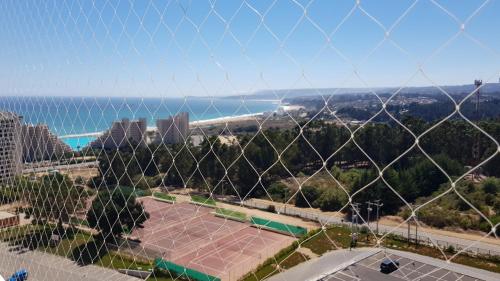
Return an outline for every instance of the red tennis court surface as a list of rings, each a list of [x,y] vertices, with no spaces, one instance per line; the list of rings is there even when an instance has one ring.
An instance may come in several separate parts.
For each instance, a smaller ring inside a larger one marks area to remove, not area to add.
[[[242,223],[217,217],[212,214],[213,209],[186,203],[179,203],[171,204],[157,201],[151,198],[140,198],[151,218],[144,223],[144,228],[135,230],[132,234],[140,239],[142,247],[161,253],[164,259],[220,278],[225,281],[237,280],[283,248],[291,244],[295,238],[277,233],[251,227],[249,223]]]

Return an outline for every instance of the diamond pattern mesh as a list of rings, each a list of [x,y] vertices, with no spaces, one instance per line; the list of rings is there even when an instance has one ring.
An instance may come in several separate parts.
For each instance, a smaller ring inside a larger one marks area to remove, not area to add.
[[[289,280],[280,273],[293,266],[338,252],[338,265],[325,269],[313,266],[310,280],[333,277],[341,267],[351,278],[355,271],[343,263],[351,259],[350,247],[365,247],[374,250],[401,249],[446,260],[422,276],[429,277],[453,263],[465,263],[471,259],[487,260],[482,268],[498,272],[499,242],[499,173],[500,131],[498,115],[481,118],[490,97],[482,95],[498,80],[500,49],[495,22],[500,8],[498,1],[327,1],[79,1],[0,1],[1,58],[0,91],[1,130],[0,171],[2,178],[0,272],[4,276],[26,267],[33,280],[218,280]],[[453,76],[465,83],[481,78],[475,85],[458,90],[445,86]],[[422,116],[410,117],[404,113],[423,105],[430,106]],[[400,279],[417,279],[399,267]],[[465,277],[450,271],[453,280]],[[411,85],[429,85],[418,89]]]

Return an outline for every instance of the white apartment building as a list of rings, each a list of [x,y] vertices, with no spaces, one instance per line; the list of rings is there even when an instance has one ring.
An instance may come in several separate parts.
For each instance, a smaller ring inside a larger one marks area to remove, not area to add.
[[[189,133],[189,112],[182,112],[172,117],[165,119],[159,119],[156,121],[158,130],[157,135],[157,139],[159,143],[174,144],[184,142],[187,137]]]
[[[43,124],[35,124],[37,125],[25,124],[27,125],[22,125],[21,136],[23,151],[23,161],[29,162],[54,159],[58,159],[66,153],[73,151],[67,144],[62,141],[55,135],[51,133],[47,125]]]
[[[22,155],[21,134],[21,121],[22,117],[10,112],[0,112],[0,184],[10,184],[16,175],[22,172],[22,163],[21,159]]]
[[[138,120],[134,120],[130,121],[129,119],[125,118],[120,121],[113,122],[111,128],[107,131],[101,136],[97,139],[91,143],[91,147],[98,148],[111,149],[115,149],[127,146],[128,144],[146,145],[147,141],[146,131],[147,129],[147,118],[141,118]]]

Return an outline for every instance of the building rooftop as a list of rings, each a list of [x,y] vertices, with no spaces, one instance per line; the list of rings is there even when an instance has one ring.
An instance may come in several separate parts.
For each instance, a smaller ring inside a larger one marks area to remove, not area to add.
[[[19,116],[15,114],[15,113],[3,111],[0,111],[0,120],[5,119],[19,118],[17,117]]]
[[[2,211],[0,211],[0,219],[5,219],[13,217],[17,216],[16,215],[8,212]]]

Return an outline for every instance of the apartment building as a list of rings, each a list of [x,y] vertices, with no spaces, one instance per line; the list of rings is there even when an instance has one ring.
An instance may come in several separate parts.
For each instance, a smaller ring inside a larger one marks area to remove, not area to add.
[[[66,153],[69,153],[73,150],[67,144],[60,140],[57,136],[50,132],[49,127],[45,124],[38,124],[34,125],[26,124],[22,125],[21,136],[23,151],[22,158],[24,162],[31,162],[45,160],[52,160],[60,158]]]
[[[130,121],[129,119],[125,118],[121,120],[113,122],[111,128],[107,131],[101,136],[89,145],[94,148],[115,149],[127,146],[127,145],[132,144],[138,145],[142,146],[147,144],[147,137],[146,133],[147,129],[147,118],[141,118],[138,120],[134,120]]]
[[[160,143],[172,144],[184,142],[188,135],[189,131],[189,112],[182,112],[172,117],[172,116],[166,119],[158,119],[156,123],[157,127],[157,141]]]
[[[0,184],[9,184],[17,174],[22,173],[22,162],[21,160],[22,156],[21,133],[21,123],[22,117],[10,112],[0,112]]]

